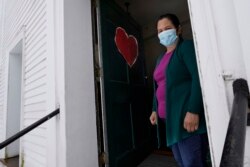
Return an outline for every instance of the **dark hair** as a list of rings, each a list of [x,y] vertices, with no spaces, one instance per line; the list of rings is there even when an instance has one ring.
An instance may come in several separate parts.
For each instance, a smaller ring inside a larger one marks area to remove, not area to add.
[[[165,18],[169,19],[173,24],[174,25],[176,29],[178,29],[180,25],[180,22],[178,18],[175,14],[168,13],[163,15],[162,15],[157,19],[157,23],[161,20]]]
[[[178,30],[180,26],[180,22],[178,18],[175,14],[168,13],[163,15],[162,15],[158,17],[157,21],[157,25],[159,21],[165,18],[170,20],[176,29]],[[178,34],[180,35],[178,36],[182,38],[182,34]]]

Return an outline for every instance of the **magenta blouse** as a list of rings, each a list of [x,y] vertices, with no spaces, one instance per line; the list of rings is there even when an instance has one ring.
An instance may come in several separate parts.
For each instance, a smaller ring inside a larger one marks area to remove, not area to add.
[[[158,104],[158,108],[157,111],[160,118],[165,119],[166,117],[166,98],[166,79],[165,72],[166,74],[166,69],[168,65],[173,52],[174,51],[167,53],[165,53],[165,54],[156,68],[154,72],[154,79],[156,82],[157,83],[156,96]]]

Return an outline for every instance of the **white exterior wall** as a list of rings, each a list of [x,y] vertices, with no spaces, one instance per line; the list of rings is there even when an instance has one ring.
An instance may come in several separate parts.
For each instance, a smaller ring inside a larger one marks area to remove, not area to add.
[[[0,0],[0,141],[4,140],[3,139],[4,133],[4,124],[3,119],[4,121],[3,104],[3,98],[4,100],[3,93],[4,95],[3,89],[4,91],[3,86],[3,63],[2,58],[3,54],[1,53],[3,53],[2,48],[3,42],[2,38],[3,34],[3,0]],[[1,152],[0,153],[0,157],[2,157],[3,156]]]
[[[21,128],[24,128],[28,126],[54,110],[56,105],[55,98],[55,79],[54,75],[55,71],[54,58],[54,46],[53,1],[47,0],[4,0],[4,32],[2,37],[3,45],[2,44],[3,49],[1,55],[1,70],[0,76],[1,80],[0,91],[0,137],[1,141],[6,139],[6,119],[7,111],[8,69],[9,51],[21,40],[23,40],[23,51],[22,92],[21,99],[22,103],[21,122]],[[40,126],[23,137],[20,143],[20,166],[23,162],[25,167],[56,167],[56,143],[55,124],[52,119],[51,121]],[[6,158],[4,148],[1,152],[1,158]]]
[[[65,103],[59,103],[61,104],[65,104],[65,130],[67,151],[66,152],[67,167],[98,167],[98,157],[97,138],[96,115],[95,97],[94,78],[94,65],[92,28],[91,5],[91,0],[64,0],[64,40],[64,66],[65,92]]]
[[[250,33],[248,33],[250,28],[250,22],[246,21],[246,17],[248,17],[250,16],[250,12],[249,8],[250,4],[250,1],[246,0],[233,0],[233,2],[236,14],[236,18],[235,22],[237,25],[237,26],[239,33],[240,41],[242,52],[242,54],[244,61],[246,72],[247,77],[249,86],[250,86],[250,49],[249,45]]]
[[[75,0],[77,1],[65,0],[3,0],[5,4],[4,31],[4,35],[1,39],[4,41],[0,70],[0,102],[0,137],[1,141],[6,140],[6,123],[8,79],[8,53],[15,45],[19,40],[23,39],[23,73],[22,98],[21,129],[36,121],[45,115],[51,112],[60,105],[60,116],[45,123],[21,138],[20,156],[20,165],[24,162],[24,167],[59,167],[98,166],[97,138],[96,125],[95,93],[94,86],[94,73],[91,11],[91,0]],[[0,158],[5,158],[5,150],[2,149]]]
[[[212,154],[213,166],[215,167],[219,167],[225,139],[230,117],[233,101],[233,91],[232,84],[234,79],[241,78],[248,79],[248,83],[250,83],[249,76],[250,71],[247,65],[249,61],[249,48],[248,44],[250,43],[249,33],[247,33],[250,24],[246,22],[245,18],[249,18],[250,14],[248,7],[250,3],[245,0],[238,1],[234,0],[209,0],[203,1],[189,0],[189,5],[194,37],[196,44],[197,58],[199,66],[200,76],[206,113],[206,119],[208,124],[209,140]],[[249,151],[246,151],[245,156],[245,167],[250,167]],[[245,148],[249,148],[249,128],[247,131],[246,144]]]

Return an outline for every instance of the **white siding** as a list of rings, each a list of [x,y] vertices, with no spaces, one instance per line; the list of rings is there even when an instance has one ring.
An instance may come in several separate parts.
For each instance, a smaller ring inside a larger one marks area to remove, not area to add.
[[[3,138],[4,130],[4,124],[3,119],[4,121],[3,108],[3,78],[2,73],[3,75],[2,68],[3,63],[2,58],[2,49],[3,41],[2,43],[3,29],[3,0],[0,0],[0,140],[4,139]],[[1,158],[3,156],[1,155],[0,155]]]
[[[4,70],[6,66],[5,64],[5,60],[3,54],[3,44],[4,46],[3,38],[4,32],[3,34],[4,26],[4,12],[6,9],[4,8],[5,4],[5,0],[1,0],[0,3],[0,139],[1,141],[5,139],[5,127],[6,129],[5,120],[5,111],[4,113],[5,88],[6,85],[5,84],[6,77],[5,72]],[[0,158],[3,158],[4,156],[4,151],[1,151],[0,154]]]
[[[2,64],[0,64],[0,132],[1,140],[0,138],[1,142],[3,140],[4,132],[4,127],[5,129],[4,125],[4,121],[3,123],[4,118],[3,107],[3,84],[2,80],[3,82],[2,71]]]
[[[4,106],[4,82],[5,78],[4,73],[4,69],[3,52],[3,36],[4,20],[3,21],[4,15],[4,0],[0,0],[0,140],[2,141],[4,139],[5,133],[5,124],[4,119],[5,121]],[[2,152],[0,152],[0,157],[1,159],[4,155],[4,153]]]
[[[1,139],[5,138],[2,129],[6,128],[4,120],[6,112],[6,108],[4,108],[6,91],[7,74],[6,73],[7,66],[6,62],[8,54],[6,52],[13,43],[18,35],[24,30],[23,59],[23,77],[22,108],[23,110],[21,116],[21,128],[25,128],[49,113],[48,108],[48,70],[48,56],[55,56],[53,55],[48,55],[52,52],[48,52],[48,16],[48,5],[46,0],[5,0],[5,5],[4,34],[3,39],[4,43],[3,47],[4,55],[1,61],[1,68],[6,70],[0,71],[0,131]],[[47,157],[48,149],[48,132],[47,124],[43,124],[23,137],[21,140],[21,148],[20,153],[21,157],[24,161],[25,167],[48,167]],[[49,91],[54,91],[53,89]]]

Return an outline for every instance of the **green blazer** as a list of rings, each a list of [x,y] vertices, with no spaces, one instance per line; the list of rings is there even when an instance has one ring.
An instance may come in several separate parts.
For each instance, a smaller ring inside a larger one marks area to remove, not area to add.
[[[198,134],[206,133],[206,124],[204,114],[203,102],[202,97],[196,60],[194,45],[192,40],[183,40],[181,39],[178,44],[171,58],[168,66],[165,73],[167,78],[166,91],[166,107],[167,111],[166,116],[166,141],[168,147],[184,139],[193,135]],[[190,133],[185,130],[183,126],[185,116],[188,111],[192,113],[199,114],[200,121],[199,122],[199,127],[197,131]],[[155,94],[157,87],[156,81],[154,81],[154,90],[153,107],[152,111],[157,111],[157,100]],[[158,145],[161,143],[160,138],[160,134],[159,126],[157,126],[158,138]],[[163,55],[161,55],[158,59],[156,67],[158,65]]]

